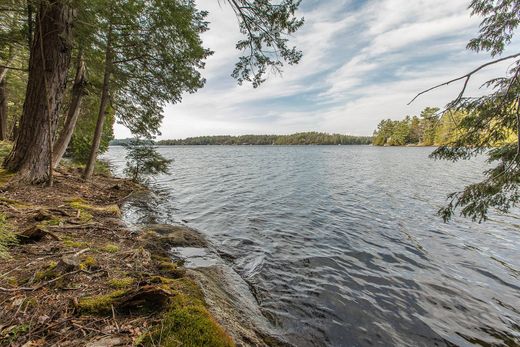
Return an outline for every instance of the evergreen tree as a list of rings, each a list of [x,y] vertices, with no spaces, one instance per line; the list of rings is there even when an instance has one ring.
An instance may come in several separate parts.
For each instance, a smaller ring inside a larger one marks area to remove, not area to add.
[[[138,138],[136,138],[124,145],[127,149],[125,174],[126,174],[135,182],[145,183],[148,181],[148,177],[159,174],[165,174],[169,173],[169,166],[172,161],[165,158],[157,152],[156,148],[151,141]]]
[[[488,162],[496,165],[485,172],[486,178],[481,182],[467,186],[463,190],[449,194],[449,204],[438,212],[445,220],[449,220],[459,208],[462,215],[481,222],[486,219],[491,208],[505,213],[518,204],[520,197],[520,53],[503,56],[504,50],[511,41],[520,22],[520,0],[491,1],[487,0],[473,0],[470,6],[473,15],[480,15],[484,17],[481,23],[479,35],[470,41],[467,48],[477,52],[488,52],[493,60],[476,68],[464,75],[420,93],[416,97],[430,90],[459,81],[463,81],[463,87],[458,95],[447,107],[447,112],[463,111],[467,114],[456,124],[457,136],[433,152],[432,158],[446,159],[454,161],[471,158],[483,154],[488,155]],[[474,97],[467,95],[466,87],[473,76],[486,67],[504,61],[512,61],[506,74],[489,80],[486,85],[490,91],[487,95]]]

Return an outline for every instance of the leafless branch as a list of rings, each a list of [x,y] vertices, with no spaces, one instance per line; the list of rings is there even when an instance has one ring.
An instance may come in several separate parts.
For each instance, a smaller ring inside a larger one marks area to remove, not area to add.
[[[443,86],[446,86],[452,83],[460,80],[464,80],[464,84],[459,94],[455,100],[455,102],[459,101],[462,97],[466,89],[470,79],[474,74],[486,67],[492,65],[496,64],[503,61],[515,58],[520,56],[520,52],[512,55],[495,60],[484,64],[480,66],[468,73],[464,75],[446,82],[437,85],[427,89],[417,94],[407,105],[409,105],[415,101],[418,97],[433,90]]]

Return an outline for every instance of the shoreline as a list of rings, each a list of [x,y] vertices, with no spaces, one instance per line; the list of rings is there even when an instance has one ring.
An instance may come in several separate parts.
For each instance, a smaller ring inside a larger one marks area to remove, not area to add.
[[[235,346],[233,340],[242,335],[233,332],[228,333],[209,307],[200,284],[194,277],[193,270],[186,270],[181,259],[172,259],[170,252],[171,247],[206,246],[206,241],[189,228],[171,225],[160,233],[152,228],[145,228],[139,233],[132,232],[121,218],[120,205],[136,191],[143,188],[127,180],[98,174],[89,183],[81,180],[78,169],[61,167],[56,173],[54,187],[26,186],[8,182],[10,177],[4,172],[0,196],[0,212],[3,222],[3,228],[16,238],[16,243],[7,245],[8,257],[0,259],[0,345],[13,346],[111,346],[134,345],[194,346],[207,344],[217,346]]]

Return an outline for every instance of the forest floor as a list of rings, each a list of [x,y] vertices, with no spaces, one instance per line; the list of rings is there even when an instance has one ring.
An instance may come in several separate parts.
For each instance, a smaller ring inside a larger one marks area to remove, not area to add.
[[[6,172],[0,172],[0,346],[125,346],[134,345],[159,346],[233,346],[232,340],[210,314],[200,288],[186,273],[181,262],[173,262],[168,252],[172,246],[195,244],[205,242],[180,227],[149,229],[136,233],[128,229],[122,221],[119,206],[134,191],[143,188],[129,181],[98,173],[89,183],[82,180],[78,168],[63,167],[57,170],[53,187],[19,185]]]

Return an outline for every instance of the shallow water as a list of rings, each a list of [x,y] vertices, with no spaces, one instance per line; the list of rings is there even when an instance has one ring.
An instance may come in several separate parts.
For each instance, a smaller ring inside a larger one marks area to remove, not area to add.
[[[479,179],[486,165],[482,158],[468,162],[452,163],[427,159],[432,148],[379,148],[368,146],[317,146],[295,147],[260,146],[160,147],[161,154],[174,160],[171,175],[160,176],[154,184],[158,197],[149,201],[147,209],[128,207],[126,217],[133,223],[164,223],[182,220],[203,232],[217,248],[223,257],[250,285],[264,314],[297,346],[370,346],[520,345],[520,212],[516,210],[508,216],[492,215],[490,222],[479,224],[460,218],[445,225],[435,213],[445,202],[446,194]],[[124,169],[124,147],[111,147],[107,155],[119,173]]]

